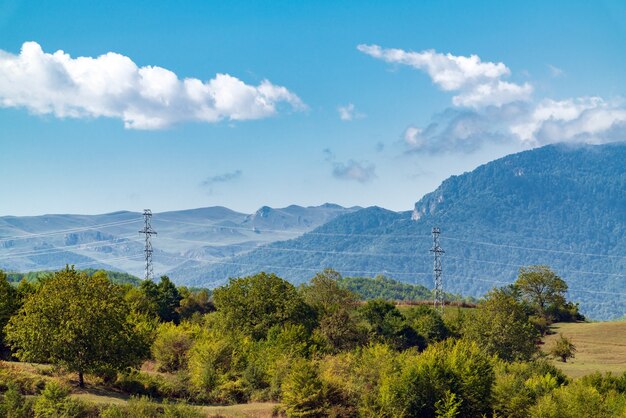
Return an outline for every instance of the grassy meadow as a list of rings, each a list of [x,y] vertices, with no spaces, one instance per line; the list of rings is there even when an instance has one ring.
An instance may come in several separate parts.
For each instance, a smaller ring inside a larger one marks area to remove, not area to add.
[[[554,334],[546,336],[542,349],[547,353],[561,333],[574,344],[577,350],[574,358],[569,360],[565,363],[553,359],[555,365],[569,376],[575,378],[599,371],[603,373],[608,372],[615,374],[621,374],[626,371],[626,321],[617,321],[613,322],[567,323],[557,323],[551,327]]]

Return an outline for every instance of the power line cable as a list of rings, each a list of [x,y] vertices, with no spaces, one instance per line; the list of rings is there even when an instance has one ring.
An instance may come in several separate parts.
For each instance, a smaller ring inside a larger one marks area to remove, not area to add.
[[[138,220],[129,220],[103,224],[99,224],[93,225],[86,227],[74,228],[62,230],[58,230],[40,233],[36,233],[24,235],[5,237],[0,238],[0,242],[10,241],[14,240],[35,238],[48,236],[52,236],[66,233],[79,232],[90,230],[95,230],[103,228],[107,228],[115,226],[119,226],[129,224],[140,222],[139,218]]]

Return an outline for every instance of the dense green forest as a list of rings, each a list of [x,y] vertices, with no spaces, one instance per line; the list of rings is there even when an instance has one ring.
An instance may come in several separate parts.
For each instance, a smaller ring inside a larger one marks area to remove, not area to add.
[[[607,417],[626,413],[626,376],[594,375],[572,382],[538,351],[538,342],[553,321],[583,321],[577,306],[566,300],[567,284],[545,265],[522,268],[514,285],[493,289],[473,309],[453,307],[441,312],[424,305],[399,307],[383,298],[364,300],[345,286],[351,282],[332,270],[324,270],[298,288],[274,274],[261,273],[231,280],[211,293],[177,287],[164,275],[158,282],[144,281],[138,286],[112,283],[105,272],[85,273],[69,267],[31,282],[23,280],[15,287],[0,273],[0,325],[4,359],[51,364],[74,375],[72,385],[111,388],[138,398],[121,405],[97,405],[70,397],[68,384],[53,380],[37,381],[14,371],[11,361],[0,363],[0,416],[23,417],[74,416],[78,417],[165,416],[197,416],[196,404],[227,404],[260,401],[277,401],[276,414],[292,417],[373,417],[499,417]],[[566,362],[575,352],[564,336],[552,351],[555,356]],[[152,364],[158,373],[145,371],[145,364]],[[164,402],[152,405],[142,395]],[[372,279],[372,289],[383,280]]]
[[[433,292],[422,285],[405,283],[380,275],[373,278],[363,277],[342,277],[337,273],[337,282],[339,286],[353,292],[356,296],[362,300],[383,299],[388,301],[405,302],[409,302],[431,301],[433,297]],[[457,302],[459,301],[471,303],[477,299],[469,298],[447,293],[445,299],[450,302]]]

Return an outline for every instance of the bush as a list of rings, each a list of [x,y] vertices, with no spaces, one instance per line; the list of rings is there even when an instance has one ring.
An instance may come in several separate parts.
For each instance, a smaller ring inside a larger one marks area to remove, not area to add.
[[[326,400],[325,391],[323,383],[319,376],[317,367],[309,361],[301,359],[293,366],[282,387],[282,401],[285,406],[285,411],[288,417],[320,417],[328,415],[327,411],[328,407]]]
[[[184,403],[171,403],[164,400],[163,404],[152,403],[148,397],[132,397],[126,405],[111,405],[103,408],[100,412],[101,418],[125,418],[129,417],[154,418],[162,417],[171,418],[199,418],[204,416],[195,408]]]
[[[10,363],[0,364],[0,392],[7,390],[10,385],[15,385],[21,394],[28,395],[32,395],[37,394],[45,388],[46,382],[51,379],[32,373],[27,373],[16,369],[7,365]]]
[[[49,381],[46,385],[40,396],[36,400],[33,408],[36,418],[43,418],[72,417],[80,417],[87,416],[88,412],[88,408],[83,402],[69,398],[69,389],[54,381]]]
[[[114,387],[126,393],[134,395],[162,398],[187,399],[191,396],[185,382],[181,380],[182,375],[170,375],[166,376],[158,375],[153,375],[135,370],[132,370],[123,374],[119,374],[113,386]]]
[[[187,354],[193,343],[192,332],[189,327],[182,324],[178,326],[170,322],[166,322],[161,324],[158,328],[156,337],[151,349],[153,357],[156,361],[159,370],[165,372],[174,372],[186,367]]]
[[[336,356],[327,356],[319,362],[320,376],[327,390],[328,398],[333,403],[333,409],[339,409],[344,412],[342,416],[383,416],[383,407],[381,401],[380,392],[382,383],[391,379],[397,374],[404,357],[408,356],[409,352],[400,354],[386,345],[380,344],[359,348],[352,352],[340,354]]]
[[[426,339],[427,343],[431,343],[441,341],[447,338],[451,334],[440,314],[431,307],[423,305],[421,305],[409,310],[405,315],[407,317],[407,321],[420,335]]]
[[[33,401],[30,399],[26,399],[20,392],[18,387],[14,384],[10,384],[0,404],[0,417],[13,418],[30,418],[33,414]]]
[[[530,407],[536,403],[537,399],[564,384],[567,380],[561,371],[545,360],[543,359],[527,363],[509,363],[502,361],[497,361],[495,366],[496,372],[495,384],[493,390],[493,407],[495,415],[513,418],[523,418],[528,417]]]
[[[233,351],[235,348],[234,344],[229,339],[208,333],[197,340],[189,352],[189,380],[191,387],[195,394],[201,398],[207,398],[211,396],[211,392],[217,388],[225,374],[230,368]]]
[[[591,386],[587,386],[581,381],[577,381],[571,384],[563,386],[540,398],[536,405],[532,406],[529,411],[529,416],[537,418],[576,418],[583,417],[606,418],[618,416],[622,416],[626,411],[626,399],[623,395],[613,391],[604,396],[595,388]]]
[[[480,417],[491,413],[492,384],[495,377],[490,360],[475,343],[460,340],[458,341],[447,341],[430,346],[421,355],[409,354],[404,357],[401,372],[383,382],[380,391],[382,410],[387,416],[402,417],[436,417],[437,411],[448,414],[458,411],[460,417]]]
[[[558,339],[555,342],[553,346],[550,350],[550,354],[555,357],[559,359],[563,362],[567,362],[567,359],[575,357],[576,348],[572,342],[567,338],[564,335],[560,334]]]

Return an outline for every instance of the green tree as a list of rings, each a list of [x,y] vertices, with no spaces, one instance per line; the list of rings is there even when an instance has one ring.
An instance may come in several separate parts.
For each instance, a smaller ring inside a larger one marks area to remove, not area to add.
[[[301,323],[311,327],[314,314],[304,302],[294,286],[274,274],[262,273],[253,276],[231,279],[228,285],[214,290],[214,302],[217,310],[223,317],[228,327],[235,328],[256,339],[264,339],[268,331],[272,326],[290,323],[295,324]]]
[[[139,287],[133,287],[128,290],[125,296],[126,299],[136,311],[153,316],[157,317],[164,322],[173,322],[178,323],[180,319],[179,313],[180,303],[183,298],[177,288],[167,276],[161,276],[160,280],[158,284],[151,280],[146,280],[142,281]]]
[[[421,305],[411,309],[405,313],[408,322],[419,334],[425,338],[428,343],[441,341],[452,334],[444,322],[440,314],[430,306]]]
[[[476,342],[489,353],[498,356],[505,361],[528,360],[537,352],[537,342],[539,334],[527,317],[524,307],[508,293],[499,289],[495,289],[488,293],[486,299],[480,303],[473,316],[464,322],[463,334],[469,339]]]
[[[323,417],[328,416],[324,386],[319,376],[318,370],[311,362],[304,359],[299,359],[293,366],[290,372],[282,386],[283,396],[283,402],[288,417]]]
[[[181,298],[177,311],[181,320],[190,319],[196,315],[203,315],[211,312],[215,310],[215,308],[210,298],[210,294],[207,289],[203,289],[196,291],[192,291],[185,287],[180,287],[179,291]]]
[[[326,269],[322,272],[318,273],[311,279],[310,283],[302,286],[301,290],[304,300],[309,306],[313,307],[319,316],[329,315],[343,308],[350,309],[356,307],[358,300],[356,294],[338,285],[341,280],[341,275],[337,272],[331,269]]]
[[[555,319],[554,316],[566,306],[566,301],[565,294],[568,288],[567,283],[554,273],[548,266],[542,265],[537,265],[533,266],[525,267],[520,268],[519,276],[514,285],[520,291],[522,299],[528,302],[538,315],[550,321]]]
[[[573,358],[575,355],[576,349],[574,344],[567,338],[562,334],[560,334],[559,337],[551,348],[550,350],[550,354],[559,359],[565,363],[569,358]]]
[[[179,323],[179,316],[177,310],[180,306],[180,302],[182,298],[178,290],[169,278],[168,276],[161,276],[159,284],[157,286],[157,298],[158,314],[162,321]]]
[[[339,286],[340,274],[331,269],[326,269],[311,279],[310,283],[302,286],[301,291],[305,303],[313,308],[316,314],[318,326],[315,331],[325,342],[331,352],[336,352],[346,349],[354,348],[362,338],[354,314],[358,301],[356,295],[350,291]]]
[[[12,315],[16,312],[19,306],[19,296],[17,291],[9,282],[6,274],[0,269],[0,359],[6,350],[4,339],[4,329]]]
[[[130,310],[124,300],[120,289],[109,281],[104,274],[94,274],[91,278],[71,267],[67,267],[43,282],[36,292],[27,299],[16,315],[12,317],[6,328],[7,340],[19,359],[25,361],[48,362],[62,366],[71,371],[78,373],[79,385],[84,386],[83,373],[102,373],[138,365],[147,354],[149,349],[149,343],[143,333],[137,331],[137,327],[130,319]]]
[[[368,324],[371,338],[375,341],[386,343],[400,350],[416,346],[425,347],[425,342],[414,329],[407,324],[406,320],[402,314],[394,304],[383,300],[378,299],[369,301],[359,309],[362,316]]]

